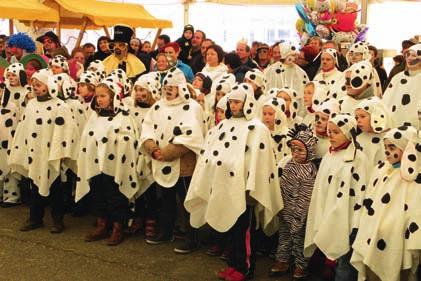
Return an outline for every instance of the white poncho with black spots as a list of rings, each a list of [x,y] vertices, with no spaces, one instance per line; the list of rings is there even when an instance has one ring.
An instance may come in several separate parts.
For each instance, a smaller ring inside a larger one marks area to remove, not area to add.
[[[11,169],[33,180],[34,184],[39,188],[39,193],[43,196],[48,196],[51,184],[56,180],[60,173],[61,164],[71,168],[76,174],[76,169],[77,149],[79,140],[79,136],[76,123],[73,119],[70,109],[64,102],[57,98],[53,97],[45,101],[39,101],[35,99],[30,100],[25,110],[21,120],[17,127],[11,150],[9,161]]]
[[[96,113],[92,113],[88,121],[82,134],[78,162],[78,171],[79,181],[76,188],[76,201],[80,199],[89,192],[89,180],[93,177],[102,173],[113,177],[115,182],[119,187],[120,192],[130,199],[138,192],[140,188],[137,174],[138,140],[137,125],[128,112],[120,111],[114,116],[100,116]]]
[[[4,178],[8,175],[10,171],[10,167],[8,164],[8,151],[11,147],[13,138],[18,121],[19,116],[17,107],[13,103],[2,100],[0,107],[0,181],[4,180]]]
[[[276,220],[276,216],[283,207],[278,178],[272,140],[269,130],[257,119],[247,120],[243,117],[226,119],[213,129],[207,137],[202,155],[199,157],[196,167],[184,205],[191,214],[190,221],[192,226],[197,228],[207,223],[213,228],[220,232],[226,232],[234,225],[238,218],[246,209],[246,193],[255,200],[257,205],[255,209],[257,219],[268,232],[273,231],[268,227]]]

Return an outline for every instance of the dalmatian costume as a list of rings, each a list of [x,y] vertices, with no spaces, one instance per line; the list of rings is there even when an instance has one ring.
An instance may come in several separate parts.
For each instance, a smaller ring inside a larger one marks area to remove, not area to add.
[[[21,116],[27,103],[28,98],[28,94],[30,94],[31,90],[29,85],[27,85],[27,82],[25,70],[23,64],[19,63],[13,63],[6,68],[4,74],[6,87],[3,96],[15,105],[18,109],[19,116],[20,114]],[[18,76],[18,79],[21,85],[15,86],[11,86],[10,81],[6,78],[7,73],[12,73]]]
[[[114,69],[105,79],[116,84],[120,87],[121,90],[119,94],[122,98],[130,96],[131,92],[132,84],[130,80],[127,76],[126,72],[121,69]]]
[[[346,70],[351,72],[350,83],[351,88],[356,90],[367,86],[369,87],[357,96],[346,95],[342,98],[339,101],[341,108],[341,113],[349,114],[353,115],[356,107],[360,102],[366,99],[374,96],[373,77],[372,73],[373,69],[369,61],[362,61],[353,65]]]
[[[76,187],[76,202],[89,192],[90,188],[89,182],[94,177],[98,175],[103,174],[110,176],[114,179],[114,183],[117,184],[120,191],[124,196],[130,199],[143,188],[139,183],[137,171],[137,160],[139,153],[138,135],[137,124],[130,115],[126,107],[122,103],[118,94],[120,90],[119,86],[105,79],[102,83],[106,85],[114,94],[112,112],[100,109],[96,109],[96,113],[91,114],[90,118],[86,124],[82,134],[78,162],[78,171],[79,180]],[[95,98],[91,103],[92,107],[96,106]]]
[[[94,88],[99,82],[94,72],[88,70],[81,73],[77,84],[82,83],[91,84]],[[85,112],[86,118],[87,119],[89,119],[90,115],[93,111],[91,107],[90,103],[94,96],[90,96],[92,97],[86,99],[86,100],[81,97],[79,97],[79,101],[81,101]]]
[[[392,119],[394,120],[395,126],[406,125],[410,125],[420,130],[421,128],[419,117],[421,110],[421,99],[419,95],[419,90],[421,83],[421,71],[419,68],[415,71],[404,71],[394,76],[384,94],[383,99],[388,108],[391,108],[392,114]],[[409,48],[408,52],[417,58],[415,60],[420,66],[421,54],[421,44],[417,44]]]
[[[69,72],[69,66],[67,60],[64,56],[60,55],[56,55],[55,57],[49,60],[49,67],[56,66],[63,68],[64,72],[68,74]]]
[[[268,97],[265,90],[266,90],[266,82],[265,78],[263,74],[260,70],[256,69],[251,69],[245,74],[244,81],[248,80],[256,86],[261,89],[261,93],[258,97],[256,94],[258,93],[255,90],[254,95],[254,96],[257,102],[258,108],[257,106],[257,111],[260,111],[261,106],[264,101]]]
[[[269,67],[265,69],[264,74],[267,81],[267,89],[276,88],[280,88],[287,87],[295,89],[298,94],[297,99],[299,103],[299,115],[304,117],[305,111],[302,99],[305,85],[310,81],[305,71],[297,65],[295,63],[295,58],[298,54],[297,48],[288,42],[279,43],[281,55],[281,59],[293,61],[291,64],[286,64],[283,62],[276,62]]]
[[[285,87],[280,89],[276,88],[272,88],[268,93],[269,98],[270,97],[278,97],[278,95],[282,92],[286,93],[289,97],[290,97],[291,101],[289,108],[284,107],[284,112],[287,117],[287,124],[288,128],[292,128],[297,124],[301,124],[303,119],[298,114],[299,102],[298,104],[297,97],[298,95],[295,90],[287,87]]]
[[[210,120],[213,120],[213,122],[211,121],[209,125],[211,129],[214,126],[216,121],[215,116],[214,108],[216,105],[216,92],[221,92],[225,94],[223,95],[227,95],[236,84],[235,76],[232,74],[226,74],[219,80],[212,84],[215,85],[215,91],[205,96],[205,102],[207,105],[207,111],[209,112],[210,116]]]
[[[362,55],[362,60],[370,62],[371,57],[367,42],[357,42],[352,45],[347,53],[346,57],[348,64],[348,65],[352,65],[351,63],[350,56],[354,53],[361,53]],[[372,68],[373,80],[374,78],[375,95],[381,98],[382,96],[382,88],[379,76],[375,68]]]
[[[329,54],[333,58],[335,62],[335,67],[331,71],[325,72],[322,70],[315,76],[314,81],[322,81],[327,86],[330,93],[329,97],[332,98],[339,99],[346,95],[345,77],[344,73],[337,69],[338,63],[338,55],[336,50],[328,48],[323,50],[321,54]]]
[[[202,146],[204,137],[206,130],[206,122],[203,110],[199,104],[191,98],[186,83],[184,75],[179,69],[173,68],[168,73],[163,81],[163,85],[174,86],[178,86],[179,96],[174,100],[169,101],[164,97],[156,103],[146,114],[142,126],[140,141],[141,146],[147,141],[152,139],[160,148],[164,148],[169,144],[182,145],[198,155]],[[169,162],[152,159],[152,169],[153,177],[160,186],[169,188],[175,185],[180,176],[180,157]],[[143,152],[148,155],[151,153]]]
[[[366,157],[360,150],[356,149],[353,141],[356,128],[356,121],[353,116],[345,115],[333,115],[330,121],[339,127],[346,136],[350,142],[347,148],[336,151],[332,150],[324,156],[321,162],[313,190],[307,221],[304,249],[304,256],[311,257],[317,247],[330,259],[336,260],[346,255],[351,250],[350,241],[350,235],[354,233],[359,226],[360,211],[367,184],[366,174],[368,161]]]
[[[419,161],[421,156],[420,149],[416,150],[417,140],[417,133],[414,127],[401,126],[387,132],[383,138],[390,141],[404,152],[400,165],[392,165],[388,162],[382,162],[377,166],[368,186],[366,199],[364,199],[360,224],[365,227],[360,228],[353,246],[354,251],[351,261],[352,265],[359,271],[359,280],[367,279],[367,268],[376,274],[380,280],[391,281],[402,280],[400,276],[401,271],[409,269],[412,280],[416,279],[414,275],[418,265],[420,244],[410,246],[412,236],[419,235],[419,224],[411,220],[411,216],[419,210],[421,174]]]
[[[366,155],[368,159],[370,171],[367,175],[371,176],[371,170],[377,165],[381,162],[386,161],[384,147],[382,141],[384,133],[390,129],[392,125],[392,121],[390,117],[390,112],[388,108],[384,105],[383,101],[376,97],[372,97],[359,103],[356,109],[361,109],[365,111],[370,114],[370,124],[373,129],[374,133],[361,132],[358,134],[356,139],[358,143],[359,147]]]
[[[319,105],[315,107],[315,113],[320,113],[325,115],[329,118],[334,114],[338,114],[339,112],[339,104],[337,100],[335,99],[328,99]],[[327,131],[325,135],[319,135],[315,133],[315,134],[318,139],[318,141],[316,147],[316,159],[321,159],[329,151],[330,143],[327,133]],[[315,118],[315,122],[320,122],[317,115]]]
[[[10,167],[8,164],[8,150],[10,153],[11,146],[19,118],[19,111],[15,104],[10,101],[10,95],[4,95],[5,88],[0,88],[1,97],[0,112],[0,188],[0,201],[8,203],[20,203],[20,189],[18,186],[18,182],[19,176],[11,173]]]
[[[89,65],[87,69],[88,71],[92,71],[96,76],[98,81],[99,81],[103,80],[106,76],[105,67],[102,62],[101,60],[93,60]]]
[[[264,229],[274,231],[272,223],[283,206],[279,185],[275,159],[272,146],[272,139],[268,130],[255,116],[256,101],[253,95],[253,91],[250,85],[243,83],[234,87],[227,99],[244,100],[243,117],[233,118],[228,105],[226,114],[227,118],[208,134],[205,144],[198,161],[184,205],[191,214],[190,224],[197,229],[206,223],[219,232],[226,232],[234,225],[239,217],[246,209],[246,192],[258,202],[255,210],[256,218],[260,221]],[[233,159],[232,155],[237,155]]]
[[[307,108],[306,110],[306,114],[303,119],[302,123],[306,124],[308,127],[312,127],[314,122],[315,122],[315,109],[328,99],[328,96],[329,92],[325,84],[321,83],[317,81],[312,82],[313,83],[314,91],[312,99],[312,106]]]
[[[77,150],[79,142],[79,136],[77,126],[70,109],[63,101],[57,98],[58,88],[56,81],[47,70],[43,69],[34,73],[32,78],[40,81],[48,86],[48,94],[44,96],[35,98],[29,101],[21,120],[17,127],[14,139],[13,139],[9,161],[11,169],[26,177],[30,178],[37,187],[39,194],[45,197],[49,195],[51,185],[56,180],[60,173],[61,167],[69,167],[76,173]]]
[[[281,161],[284,158],[290,155],[290,150],[287,145],[287,136],[289,129],[287,123],[287,118],[284,112],[285,110],[285,104],[284,100],[280,98],[273,97],[266,100],[267,101],[263,104],[262,111],[265,106],[271,107],[275,112],[275,117],[274,121],[275,123],[274,130],[270,131],[273,141],[273,146],[275,153],[275,157],[277,162]]]

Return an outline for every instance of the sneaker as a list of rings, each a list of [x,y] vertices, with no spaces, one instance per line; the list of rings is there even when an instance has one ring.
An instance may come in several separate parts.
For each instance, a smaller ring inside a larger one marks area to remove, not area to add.
[[[193,252],[200,248],[199,247],[198,243],[187,239],[179,246],[174,249],[174,252],[180,254],[188,254]]]
[[[223,280],[225,280],[226,277],[235,271],[235,268],[231,267],[228,267],[218,272],[217,275],[218,279]]]
[[[306,279],[308,275],[306,271],[300,267],[301,266],[296,265],[293,273],[293,278],[296,280],[302,280]]]
[[[290,269],[289,264],[286,262],[284,262],[276,261],[272,267],[271,267],[269,272],[269,276],[276,277],[282,276],[288,273]]]
[[[173,242],[175,240],[174,237],[175,236],[168,236],[161,234],[159,234],[154,237],[149,239],[146,239],[146,243],[152,245],[156,245],[160,244]]]
[[[43,222],[37,222],[30,220],[28,220],[25,224],[25,225],[20,228],[20,231],[24,232],[34,230],[38,228],[43,227]]]
[[[214,245],[210,247],[206,252],[207,255],[212,256],[219,256],[223,253],[222,252],[221,248],[217,245]]]

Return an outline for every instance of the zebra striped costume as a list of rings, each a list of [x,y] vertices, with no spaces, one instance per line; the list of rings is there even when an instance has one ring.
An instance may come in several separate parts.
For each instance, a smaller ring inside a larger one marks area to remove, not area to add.
[[[280,213],[279,241],[276,259],[281,262],[289,262],[292,254],[295,258],[295,265],[306,271],[307,263],[303,254],[306,220],[314,183],[317,173],[317,167],[312,161],[315,157],[315,153],[317,138],[313,136],[312,130],[303,124],[291,129],[289,135],[292,140],[297,140],[303,143],[307,150],[306,163],[299,163],[292,159],[286,164],[282,171],[280,182],[284,204],[284,208]]]

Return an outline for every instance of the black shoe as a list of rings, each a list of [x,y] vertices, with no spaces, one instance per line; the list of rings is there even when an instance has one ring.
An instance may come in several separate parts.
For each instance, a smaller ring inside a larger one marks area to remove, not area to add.
[[[28,220],[24,226],[20,228],[21,229],[19,230],[24,232],[34,230],[38,228],[43,227],[43,222],[36,222],[29,220],[29,222]]]
[[[19,203],[4,202],[0,203],[0,207],[4,208],[8,208],[20,205],[20,203]]]
[[[198,243],[187,239],[179,246],[174,249],[174,252],[180,254],[188,254],[193,252],[197,250],[199,247]]]
[[[50,233],[55,234],[62,233],[64,229],[64,225],[63,222],[55,222],[51,228],[50,231]]]
[[[169,236],[167,235],[159,234],[150,239],[146,239],[146,243],[152,245],[156,245],[165,243],[169,243],[174,241],[174,237],[173,235]]]

